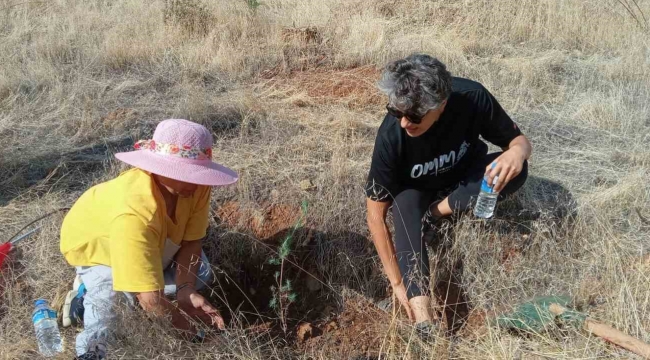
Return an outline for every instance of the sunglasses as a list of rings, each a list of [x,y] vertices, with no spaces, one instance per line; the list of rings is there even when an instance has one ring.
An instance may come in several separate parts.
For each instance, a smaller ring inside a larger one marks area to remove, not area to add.
[[[403,112],[390,106],[391,105],[387,105],[386,108],[387,112],[392,116],[396,117],[397,119],[401,119],[405,116],[408,120],[408,121],[414,124],[420,124],[424,115],[417,115],[410,112]]]

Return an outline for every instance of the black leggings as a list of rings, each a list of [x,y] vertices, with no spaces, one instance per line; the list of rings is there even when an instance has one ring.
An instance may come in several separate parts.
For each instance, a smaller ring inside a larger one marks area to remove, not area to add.
[[[449,204],[454,213],[468,210],[472,205],[472,199],[478,195],[486,167],[503,153],[493,153],[487,155],[470,167],[465,178],[450,192],[445,193],[408,189],[403,190],[396,196],[392,207],[395,232],[394,239],[396,254],[403,281],[407,290],[408,298],[424,295],[429,296],[428,286],[430,276],[428,256],[425,243],[423,239],[423,230],[428,219],[425,218],[429,207],[434,201],[441,200],[445,196],[449,196]],[[522,171],[506,185],[499,195],[499,200],[506,196],[515,192],[523,185],[527,177],[527,162],[525,162]]]

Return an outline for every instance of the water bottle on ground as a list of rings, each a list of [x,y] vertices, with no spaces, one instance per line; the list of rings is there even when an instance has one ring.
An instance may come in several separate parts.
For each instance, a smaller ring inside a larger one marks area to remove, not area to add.
[[[474,213],[477,217],[486,219],[493,217],[494,211],[498,196],[498,192],[493,191],[493,185],[497,182],[498,176],[494,178],[492,185],[488,184],[488,177],[485,175],[482,181],[481,187],[476,204],[474,209]],[[491,168],[493,168],[496,166],[496,162],[493,162]]]
[[[35,309],[32,316],[32,319],[34,326],[40,354],[48,357],[54,356],[63,351],[62,343],[57,321],[57,313],[49,307],[47,301],[42,299],[40,299],[35,301]]]

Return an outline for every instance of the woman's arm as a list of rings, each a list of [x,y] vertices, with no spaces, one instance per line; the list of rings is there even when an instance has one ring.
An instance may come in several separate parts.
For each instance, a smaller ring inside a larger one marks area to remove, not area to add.
[[[509,144],[507,148],[503,149],[505,153],[505,151],[509,151],[514,149],[516,151],[522,156],[523,160],[527,160],[530,158],[532,151],[532,145],[525,135],[522,134],[514,138]]]
[[[177,289],[184,287],[188,287],[194,290],[196,286],[197,273],[200,263],[202,247],[202,240],[197,240],[195,241],[182,241],[180,248],[175,256],[176,268],[176,283]]]
[[[173,305],[164,295],[164,291],[160,290],[159,291],[143,292],[136,295],[140,305],[145,311],[156,316],[171,316],[172,325],[177,329],[189,332],[188,339],[196,333],[196,331],[192,325],[181,313],[178,308]]]
[[[378,202],[367,199],[367,220],[372,240],[378,253],[386,274],[392,286],[399,285],[402,281],[401,274],[397,262],[390,232],[385,222],[387,213],[390,203],[386,202]]]
[[[197,271],[200,265],[202,248],[202,240],[196,240],[194,241],[182,241],[181,247],[175,257],[176,264],[176,276],[177,294],[178,303],[182,310],[191,315],[197,317],[206,323],[215,326],[220,329],[225,329],[225,324],[223,319],[219,312],[206,298],[199,294],[196,290]]]
[[[414,316],[407,297],[406,290],[397,261],[391,235],[385,221],[390,202],[379,202],[367,199],[367,220],[372,239],[381,261],[385,272],[390,282],[393,289],[393,293],[397,298],[406,311],[409,318],[413,320]]]

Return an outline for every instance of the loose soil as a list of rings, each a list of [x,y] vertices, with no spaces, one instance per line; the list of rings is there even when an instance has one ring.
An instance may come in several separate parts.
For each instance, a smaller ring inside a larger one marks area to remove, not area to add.
[[[275,90],[283,97],[290,98],[295,105],[300,106],[331,104],[343,104],[352,109],[381,105],[384,100],[376,85],[381,71],[373,66],[363,66],[354,68],[335,70],[327,70],[319,68],[293,72],[286,75],[272,75],[265,84],[267,88]]]
[[[312,352],[331,359],[364,359],[377,357],[386,335],[385,331],[377,327],[377,318],[385,318],[390,322],[390,317],[365,299],[357,296],[353,296],[346,299],[341,313],[329,318],[319,320],[311,324],[313,336],[298,342],[296,346],[300,351],[308,354]]]
[[[214,302],[224,303],[229,311],[223,311],[225,319],[254,333],[268,333],[301,352],[326,351],[328,358],[374,358],[381,347],[387,329],[376,328],[389,323],[392,316],[379,308],[372,302],[379,299],[364,296],[354,292],[355,296],[342,296],[341,291],[321,282],[325,277],[317,268],[317,250],[313,240],[316,231],[300,224],[301,210],[297,205],[280,204],[244,205],[237,202],[226,202],[217,208],[215,219],[225,233],[221,237],[237,236],[232,240],[242,244],[235,254],[222,254],[230,259],[229,263],[236,263],[238,267],[217,275],[217,286],[222,291]],[[439,279],[434,291],[439,303],[448,304],[440,310],[443,328],[455,335],[469,338],[485,332],[488,316],[483,310],[470,308],[469,301],[459,285],[463,281],[456,274],[462,273],[462,263],[457,263],[445,278]],[[298,298],[283,313],[269,303],[279,285],[278,274],[281,270],[284,279],[291,279],[291,292]],[[287,238],[291,238],[292,250],[282,266],[270,263],[268,259],[277,258],[277,250]],[[506,268],[513,259],[521,256],[519,250],[514,248],[505,251],[503,261]],[[242,261],[234,261],[233,256],[239,256]],[[387,321],[376,321],[383,316]]]
[[[231,229],[251,232],[256,238],[266,242],[277,243],[278,239],[278,234],[283,230],[289,229],[296,224],[301,214],[300,207],[283,204],[274,205],[266,204],[256,209],[243,207],[237,202],[231,201],[225,203],[217,209],[216,214],[217,222],[223,224]]]
[[[314,321],[328,317],[338,312],[341,306],[341,298],[337,291],[322,281],[322,276],[315,265],[315,255],[316,251],[311,243],[312,231],[300,225],[301,210],[298,206],[265,204],[260,208],[244,207],[235,202],[227,202],[217,209],[215,220],[230,231],[234,230],[243,237],[241,242],[253,246],[243,246],[237,251],[246,253],[238,255],[242,257],[238,268],[217,275],[217,286],[221,290],[229,311],[224,313],[225,320],[238,322],[245,327],[271,331],[291,342],[296,340],[296,328],[301,323]],[[282,263],[278,255],[281,243],[291,241],[291,251]],[[278,293],[278,289],[286,285],[286,280],[290,281],[290,290]],[[283,306],[270,304],[272,298],[282,301]],[[289,294],[296,297],[296,301],[290,303]]]
[[[302,214],[299,206],[283,204],[268,204],[245,206],[236,202],[226,202],[217,209],[215,219],[220,226],[227,231],[226,236],[242,233],[242,242],[256,244],[254,249],[246,249],[240,267],[225,274],[218,274],[218,285],[222,290],[221,301],[215,298],[215,303],[226,303],[229,311],[222,311],[226,321],[243,327],[254,336],[268,334],[290,346],[301,353],[320,352],[325,349],[328,358],[373,358],[380,348],[384,334],[376,327],[378,315],[390,319],[389,315],[375,306],[369,298],[353,291],[331,288],[320,280],[324,278],[315,265],[317,251],[314,239],[316,231],[302,226],[296,227]],[[273,296],[273,287],[279,287],[275,276],[281,266],[269,264],[269,258],[276,256],[275,252],[289,235],[293,238],[292,250],[282,269],[284,278],[292,280],[292,290],[298,300],[289,306],[287,312],[283,314],[286,319],[286,329],[283,325],[278,309],[270,306],[269,301]]]

